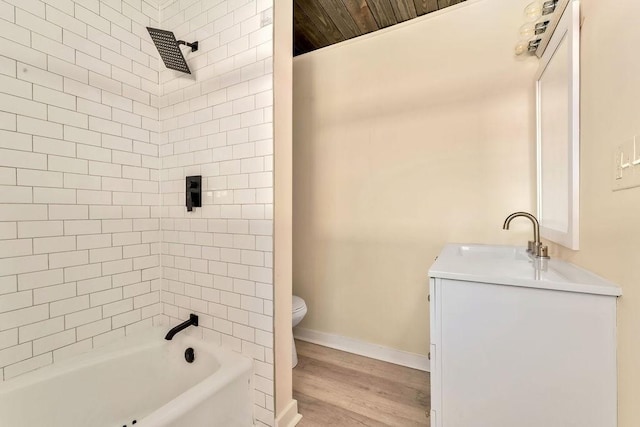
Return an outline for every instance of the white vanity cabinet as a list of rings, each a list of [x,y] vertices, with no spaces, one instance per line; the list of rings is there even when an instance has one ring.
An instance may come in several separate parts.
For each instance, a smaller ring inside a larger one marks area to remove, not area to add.
[[[622,293],[619,287],[595,275],[566,262],[552,260],[542,263],[530,258],[523,248],[475,245],[447,245],[430,269],[431,397],[431,427],[612,427],[617,425],[616,334],[616,299]]]

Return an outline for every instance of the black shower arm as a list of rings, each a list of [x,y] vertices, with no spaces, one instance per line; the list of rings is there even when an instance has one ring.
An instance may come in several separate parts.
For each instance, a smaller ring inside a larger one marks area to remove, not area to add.
[[[191,47],[193,53],[194,52],[198,50],[198,45],[199,45],[198,41],[192,42],[194,43],[189,43],[182,40],[178,40],[177,43],[179,45],[185,45],[189,47]]]

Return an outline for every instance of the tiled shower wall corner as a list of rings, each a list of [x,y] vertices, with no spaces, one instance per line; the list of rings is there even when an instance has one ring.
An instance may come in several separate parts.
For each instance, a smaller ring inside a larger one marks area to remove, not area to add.
[[[137,328],[151,324],[153,316],[161,314],[159,253],[158,88],[157,54],[144,26],[157,23],[158,6],[141,0],[0,0],[0,240],[0,380],[4,380],[100,345]]]
[[[166,2],[161,8],[161,28],[175,32],[177,37],[188,42],[198,40],[200,44],[198,52],[184,51],[193,73],[191,77],[164,68],[160,75],[160,144],[162,211],[162,297],[164,312],[172,324],[184,320],[192,311],[200,315],[200,329],[191,331],[254,358],[255,414],[258,425],[274,425],[273,352],[272,217],[273,213],[272,48],[272,0],[184,1]],[[185,178],[189,175],[203,175],[203,206],[187,213],[185,206]]]

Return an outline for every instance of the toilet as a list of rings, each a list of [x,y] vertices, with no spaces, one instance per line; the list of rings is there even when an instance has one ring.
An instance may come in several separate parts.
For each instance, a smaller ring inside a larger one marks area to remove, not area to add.
[[[303,319],[307,312],[307,307],[305,301],[301,298],[297,296],[293,295],[292,300],[292,327],[297,326]],[[296,366],[298,362],[297,354],[295,346],[295,342],[292,337],[292,362],[293,360],[292,369]]]

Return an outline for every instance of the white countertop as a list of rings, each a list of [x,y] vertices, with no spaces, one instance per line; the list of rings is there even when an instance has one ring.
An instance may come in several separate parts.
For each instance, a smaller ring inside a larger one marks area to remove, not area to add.
[[[537,260],[529,256],[524,247],[469,244],[447,244],[429,270],[429,277],[514,286],[613,296],[622,296],[622,290],[619,286],[600,277],[586,270],[564,261],[552,259],[544,261]]]

